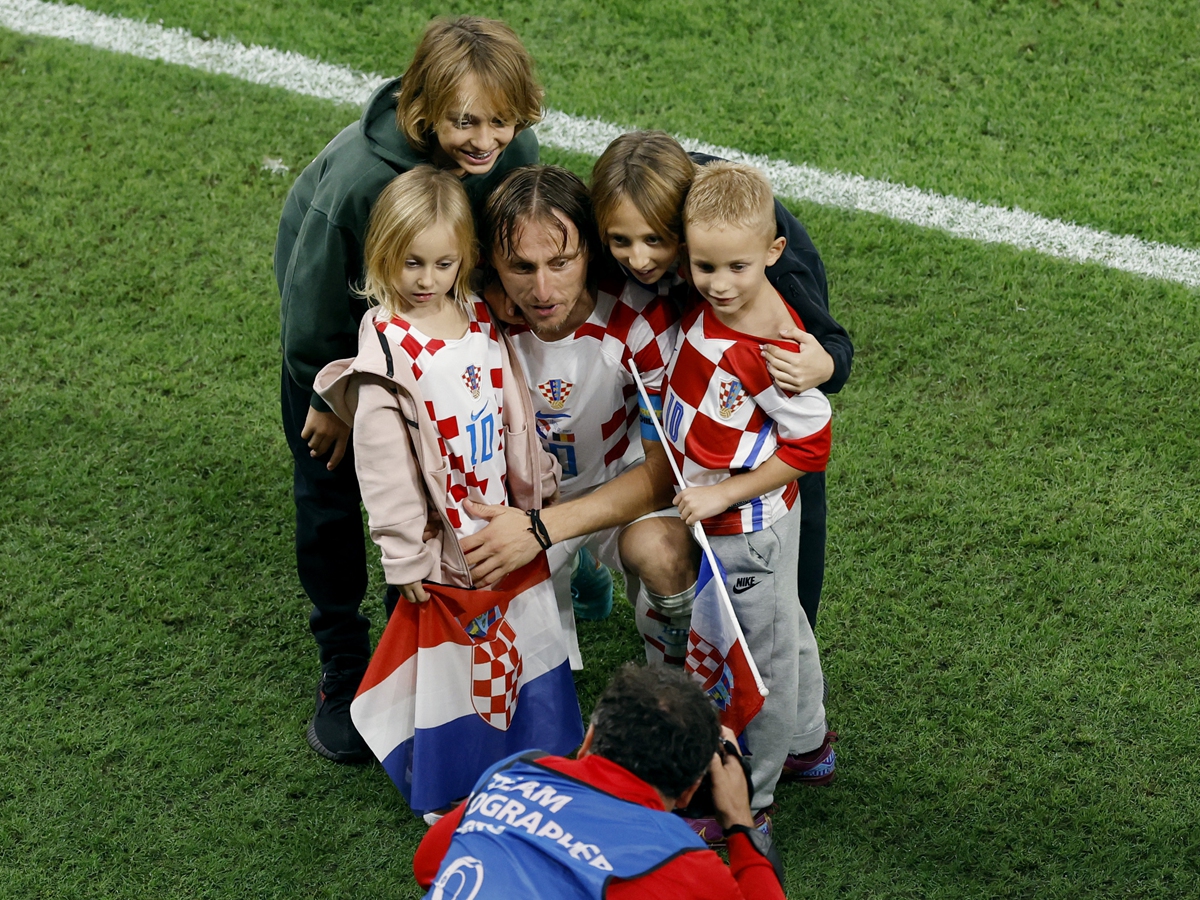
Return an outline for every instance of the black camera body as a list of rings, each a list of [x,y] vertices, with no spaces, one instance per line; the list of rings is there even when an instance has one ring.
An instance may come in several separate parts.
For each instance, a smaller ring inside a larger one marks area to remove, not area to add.
[[[713,817],[716,811],[712,796],[711,775],[706,771],[699,787],[686,807],[675,809],[677,813],[687,818],[696,819]],[[753,795],[750,767],[746,759],[739,751],[736,745],[731,742],[722,740],[719,750],[722,760],[728,759],[729,754],[733,754],[740,762],[746,781],[748,797]]]

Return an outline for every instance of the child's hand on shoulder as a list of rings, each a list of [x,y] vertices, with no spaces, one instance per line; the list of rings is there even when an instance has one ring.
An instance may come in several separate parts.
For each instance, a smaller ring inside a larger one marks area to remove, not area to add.
[[[428,601],[429,597],[423,586],[422,582],[413,582],[413,583],[398,585],[402,595],[409,603],[423,603]]]
[[[528,324],[520,310],[506,293],[503,286],[498,279],[494,279],[483,288],[483,296],[494,317],[501,322],[512,325],[519,325]]]
[[[673,503],[679,510],[681,517],[686,525],[690,526],[723,512],[731,505],[724,491],[724,483],[716,485],[686,488],[675,496]]]
[[[762,344],[762,351],[768,370],[777,387],[794,394],[819,386],[829,380],[834,372],[834,363],[832,358],[815,337],[807,332],[802,331],[793,324],[780,330],[781,340],[794,341],[799,345],[799,352],[790,352],[773,344]]]

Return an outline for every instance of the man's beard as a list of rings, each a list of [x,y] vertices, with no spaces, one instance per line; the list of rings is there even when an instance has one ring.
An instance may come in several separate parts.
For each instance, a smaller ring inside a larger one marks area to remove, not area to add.
[[[554,322],[546,320],[532,319],[522,311],[524,317],[535,335],[542,337],[548,336],[555,339],[565,337],[566,333],[561,333],[564,326],[576,313],[581,303],[586,304],[587,291],[586,286],[577,296],[567,312],[560,317],[556,316]],[[558,304],[565,307],[566,303]]]

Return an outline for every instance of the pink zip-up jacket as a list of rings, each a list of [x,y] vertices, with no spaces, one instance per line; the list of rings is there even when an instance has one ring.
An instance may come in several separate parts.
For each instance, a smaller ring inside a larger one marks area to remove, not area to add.
[[[473,587],[466,558],[443,511],[446,505],[449,467],[438,446],[437,433],[408,364],[395,364],[387,339],[376,328],[376,311],[372,310],[360,320],[358,356],[328,363],[316,376],[315,390],[342,420],[352,427],[356,471],[372,538],[380,548],[387,584],[396,585],[430,581],[461,587]],[[520,510],[539,509],[557,493],[561,470],[557,459],[543,449],[537,436],[531,399],[518,362],[501,336],[504,441],[509,503]],[[425,496],[432,497],[443,522],[440,533],[426,543],[422,538],[430,508]]]

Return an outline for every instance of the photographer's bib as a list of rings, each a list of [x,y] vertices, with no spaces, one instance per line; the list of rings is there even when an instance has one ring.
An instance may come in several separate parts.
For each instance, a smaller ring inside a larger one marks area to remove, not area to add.
[[[611,879],[632,879],[649,872],[681,854],[707,848],[682,819],[616,797],[535,763],[529,753],[505,760],[480,779],[473,792],[428,896],[434,900],[486,900],[490,898],[554,898],[558,900],[601,900]]]

